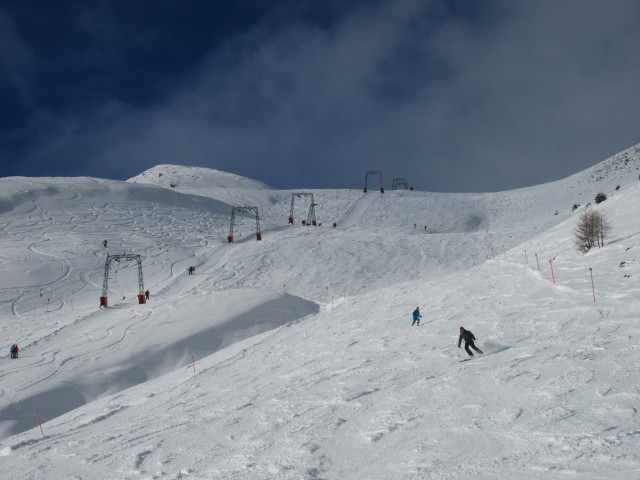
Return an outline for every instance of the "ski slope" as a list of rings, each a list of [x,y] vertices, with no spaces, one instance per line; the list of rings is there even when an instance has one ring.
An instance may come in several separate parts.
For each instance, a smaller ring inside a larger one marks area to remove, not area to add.
[[[125,182],[88,178],[0,178],[0,265],[0,336],[4,350],[0,365],[0,449],[3,473],[16,478],[136,479],[141,478],[301,479],[634,478],[640,473],[640,400],[639,253],[640,147],[633,147],[583,172],[549,184],[504,192],[471,194],[400,191],[313,190],[320,227],[301,226],[309,203],[296,202],[295,225],[287,225],[292,191],[282,191],[226,172],[162,165]],[[605,247],[580,255],[573,246],[572,231],[578,216],[600,191],[609,197],[597,207],[614,227]],[[152,293],[147,305],[137,304],[137,265],[121,263],[109,273],[109,309],[99,309],[106,255],[125,252],[142,255],[145,287]],[[255,218],[241,216],[234,230],[236,243],[225,243],[233,205],[258,206],[264,240],[255,241]],[[466,354],[456,346],[460,325],[473,331],[485,353],[470,362],[458,363]],[[411,311],[419,305],[424,325],[411,328]],[[21,346],[20,359],[8,359],[9,344]]]

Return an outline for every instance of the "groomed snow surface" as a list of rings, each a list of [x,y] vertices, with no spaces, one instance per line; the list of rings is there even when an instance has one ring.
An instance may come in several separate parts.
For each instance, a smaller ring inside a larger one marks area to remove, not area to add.
[[[480,194],[444,194],[416,191],[313,190],[318,226],[301,226],[311,204],[307,196],[295,199],[295,225],[287,225],[293,191],[283,191],[221,171],[160,165],[125,183],[93,178],[0,178],[0,477],[16,479],[629,479],[640,478],[640,147],[634,147],[566,180],[519,190]],[[605,246],[581,255],[574,247],[572,232],[587,204],[603,213],[613,227]],[[108,276],[109,308],[99,308],[107,254],[141,254],[145,288],[152,292],[148,304],[139,304],[137,262],[114,262]],[[240,214],[234,229],[235,243],[227,244],[232,206],[258,206],[263,241],[255,241],[256,217]],[[457,347],[459,326],[473,331],[484,354],[461,364],[467,353]],[[421,327],[411,327],[411,313],[418,305],[423,315]],[[9,359],[10,344],[20,345],[19,359]],[[597,206],[592,199],[601,191],[609,198]]]

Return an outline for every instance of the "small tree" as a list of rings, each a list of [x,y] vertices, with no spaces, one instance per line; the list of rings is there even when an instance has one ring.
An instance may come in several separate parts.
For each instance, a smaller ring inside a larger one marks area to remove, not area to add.
[[[595,203],[598,204],[606,200],[607,198],[606,194],[605,194],[602,192],[601,192],[597,194],[594,199]]]
[[[604,246],[604,241],[611,229],[611,225],[606,219],[601,212],[586,209],[579,217],[577,226],[574,230],[574,238],[575,244],[579,251],[586,253],[594,246],[600,247]]]

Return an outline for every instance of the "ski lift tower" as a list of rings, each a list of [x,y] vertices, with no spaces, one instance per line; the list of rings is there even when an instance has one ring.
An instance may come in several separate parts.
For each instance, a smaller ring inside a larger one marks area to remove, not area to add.
[[[310,207],[306,223],[307,227],[309,225],[317,226],[317,221],[315,213],[315,207],[319,204],[313,203],[310,206]]]
[[[402,178],[394,178],[392,181],[392,190],[404,189],[405,190],[409,189],[408,183],[406,179]]]
[[[375,171],[371,170],[373,171],[367,171],[365,177],[365,182],[364,193],[367,193],[368,189],[368,179],[370,175],[378,176],[380,181],[380,192],[384,194],[384,191],[382,179],[382,175],[381,171]]]
[[[228,243],[233,243],[234,239],[233,232],[235,221],[237,211],[238,212],[255,212],[256,224],[256,238],[258,241],[262,240],[260,229],[259,217],[258,208],[253,206],[246,206],[242,207],[233,207],[232,211],[230,229],[228,237],[227,236]]]
[[[291,202],[291,206],[289,220],[289,224],[293,224],[294,222],[294,201],[296,197],[300,198],[305,197],[310,197],[312,206],[314,204],[314,200],[313,193],[306,193],[302,192],[304,193],[293,193],[292,195]]]
[[[124,253],[119,255],[112,255],[108,254],[105,264],[105,268],[103,282],[102,295],[100,298],[100,306],[108,307],[108,284],[110,267],[112,262],[130,261],[135,260],[138,265],[138,279],[139,291],[138,298],[139,304],[145,304],[146,300],[144,292],[144,288],[141,256],[136,254],[128,254]]]

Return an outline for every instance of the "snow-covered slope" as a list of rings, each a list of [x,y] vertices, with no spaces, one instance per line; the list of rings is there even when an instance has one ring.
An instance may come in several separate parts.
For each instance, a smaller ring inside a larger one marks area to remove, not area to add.
[[[222,171],[192,176],[193,168],[161,166],[176,187],[94,179],[0,179],[0,256],[0,333],[6,353],[12,341],[23,347],[19,359],[2,358],[0,368],[0,453],[3,473],[19,478],[240,478],[330,479],[555,478],[632,478],[640,470],[639,367],[640,329],[637,316],[640,295],[638,146],[559,182],[514,191],[482,194],[442,194],[402,191],[364,194],[357,191],[313,190],[321,227],[301,227],[309,206],[303,199],[295,205],[296,225],[287,225],[292,193],[232,182]],[[578,216],[600,190],[610,198],[598,206],[614,227],[606,246],[582,256],[572,246],[572,231]],[[151,301],[137,305],[137,266],[121,263],[108,276],[110,309],[98,309],[107,253],[140,253]],[[234,244],[225,244],[231,206],[249,201],[259,206],[264,240],[255,241],[255,219],[240,216]],[[456,344],[459,325],[472,329],[485,353],[471,362],[457,362],[466,355]],[[420,305],[424,326],[410,327],[410,311]],[[212,189],[200,181],[209,174],[220,181]]]

